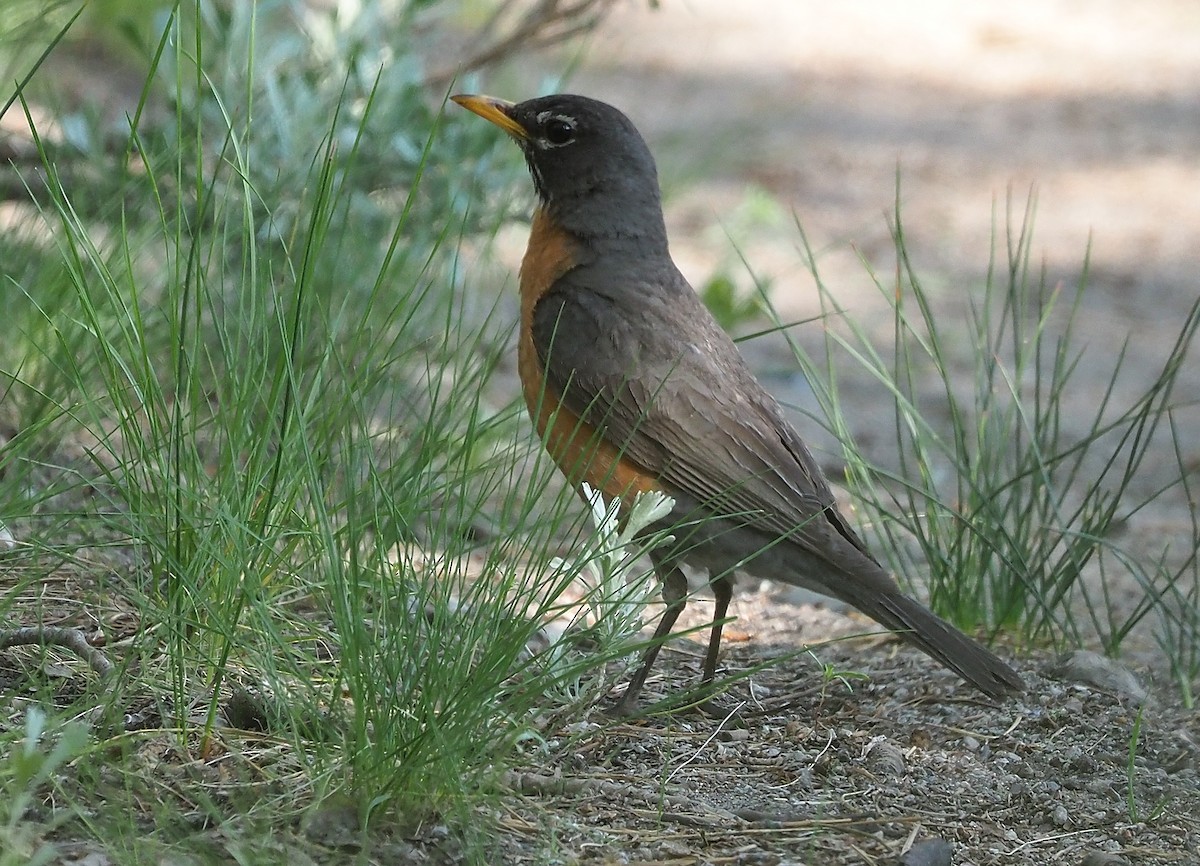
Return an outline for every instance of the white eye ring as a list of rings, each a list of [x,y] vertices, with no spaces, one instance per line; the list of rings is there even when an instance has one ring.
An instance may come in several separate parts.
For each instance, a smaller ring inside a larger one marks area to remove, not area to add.
[[[575,140],[576,120],[572,117],[555,113],[548,111],[537,114],[537,120],[544,133],[539,139],[538,144],[547,148],[566,146]]]

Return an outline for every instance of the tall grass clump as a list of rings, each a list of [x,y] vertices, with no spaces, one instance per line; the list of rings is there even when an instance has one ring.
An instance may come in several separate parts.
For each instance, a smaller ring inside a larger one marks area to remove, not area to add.
[[[610,638],[635,631],[629,604],[645,595],[629,536],[595,529],[550,480],[552,468],[516,442],[530,442],[514,407],[491,403],[487,386],[509,332],[494,315],[497,292],[471,285],[465,260],[490,244],[520,165],[495,159],[495,137],[475,124],[442,125],[438,97],[425,87],[414,41],[424,3],[396,1],[330,17],[286,4],[185,4],[166,10],[152,41],[140,46],[148,71],[122,140],[83,136],[73,144],[43,129],[20,94],[36,148],[20,230],[1,239],[10,336],[0,348],[0,383],[7,437],[0,449],[0,518],[18,538],[0,606],[5,619],[29,625],[54,613],[27,600],[67,570],[119,669],[114,680],[66,702],[66,715],[96,707],[97,756],[56,781],[56,800],[79,805],[85,832],[121,848],[122,862],[152,861],[196,824],[240,820],[239,856],[270,857],[269,838],[247,828],[287,827],[328,803],[349,803],[365,845],[374,822],[448,819],[465,832],[478,824],[470,815],[540,712],[596,698],[585,672],[625,651],[600,645],[590,656],[536,641],[577,574],[600,567],[588,622]],[[151,773],[146,751],[201,773],[200,789],[181,775]],[[20,706],[0,736],[16,743]],[[552,557],[565,541],[569,561]]]
[[[1014,630],[1023,641],[1063,646],[1097,642],[1114,655],[1131,630],[1153,611],[1167,624],[1162,634],[1179,666],[1177,682],[1194,677],[1200,636],[1194,616],[1197,580],[1194,552],[1181,567],[1121,548],[1120,533],[1127,520],[1160,497],[1177,494],[1190,483],[1174,430],[1175,387],[1184,374],[1200,318],[1200,300],[1186,311],[1155,375],[1129,392],[1126,345],[1098,346],[1079,328],[1078,315],[1087,284],[1086,260],[1076,286],[1050,285],[1030,261],[1033,201],[1018,220],[1008,213],[1006,244],[990,267],[981,293],[967,296],[965,337],[961,315],[925,287],[909,252],[898,210],[892,230],[898,264],[892,278],[874,277],[891,315],[891,339],[885,344],[840,309],[808,250],[827,322],[820,364],[795,347],[814,387],[829,428],[845,445],[846,477],[881,557],[910,585],[926,588],[933,608],[966,629]],[[844,409],[843,380],[861,380],[863,371],[887,399],[897,462],[874,461],[856,442]],[[1151,490],[1137,479],[1149,456],[1169,450],[1175,440],[1178,473]],[[1109,596],[1108,584],[1118,569],[1134,573],[1145,593],[1133,603]],[[1080,383],[1082,365],[1106,364],[1102,388],[1084,396]]]

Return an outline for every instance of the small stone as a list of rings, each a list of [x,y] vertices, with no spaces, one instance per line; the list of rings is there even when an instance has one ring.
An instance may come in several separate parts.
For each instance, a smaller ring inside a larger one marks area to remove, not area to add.
[[[1079,683],[1117,694],[1139,704],[1144,702],[1148,696],[1148,692],[1133,673],[1115,661],[1096,653],[1084,650],[1078,650],[1059,658],[1056,664],[1051,666],[1049,672],[1060,680]]]
[[[656,845],[651,850],[651,856],[659,860],[675,860],[686,859],[692,852],[688,845],[684,842],[676,840],[664,840]]]
[[[900,862],[901,866],[952,866],[953,845],[938,836],[916,842],[901,858]]]
[[[906,765],[903,753],[900,749],[882,737],[872,738],[865,751],[864,756],[867,766],[875,775],[885,777],[893,777],[904,776]]]
[[[1065,807],[1060,804],[1054,807],[1051,814],[1051,819],[1055,826],[1062,827],[1066,826],[1069,821],[1069,815]]]
[[[357,805],[349,802],[326,803],[308,815],[303,826],[304,835],[310,840],[329,848],[358,849],[362,844],[361,821]]]
[[[1119,855],[1097,850],[1093,850],[1086,853],[1081,862],[1081,866],[1131,866],[1130,861]]]
[[[772,852],[762,851],[750,851],[739,854],[736,861],[739,866],[778,866],[782,863],[782,859],[779,855]]]
[[[254,694],[240,685],[234,685],[229,699],[222,708],[225,719],[232,728],[248,731],[264,732],[270,730],[270,713],[265,699],[262,695]]]

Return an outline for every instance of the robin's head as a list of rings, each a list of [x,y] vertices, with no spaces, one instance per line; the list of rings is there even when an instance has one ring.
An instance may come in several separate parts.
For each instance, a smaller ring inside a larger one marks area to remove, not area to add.
[[[666,243],[655,162],[642,136],[622,112],[603,102],[577,95],[559,94],[537,98],[516,104],[486,96],[456,95],[452,100],[507,131],[522,148],[540,200],[560,226],[582,237],[613,237],[636,236]]]

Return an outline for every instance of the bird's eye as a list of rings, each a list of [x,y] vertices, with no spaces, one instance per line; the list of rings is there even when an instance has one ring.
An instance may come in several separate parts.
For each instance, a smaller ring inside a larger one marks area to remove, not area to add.
[[[544,128],[546,141],[552,145],[564,145],[574,140],[576,132],[574,122],[564,117],[552,117],[545,122]]]

